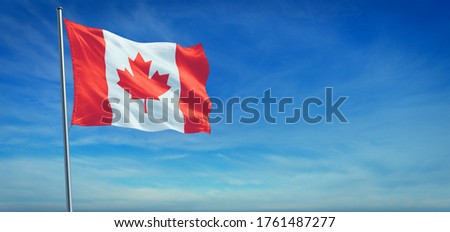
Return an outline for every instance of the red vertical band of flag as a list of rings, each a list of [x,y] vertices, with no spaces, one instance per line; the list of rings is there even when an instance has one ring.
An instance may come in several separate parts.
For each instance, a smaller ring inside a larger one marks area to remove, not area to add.
[[[211,103],[206,91],[206,83],[209,72],[209,66],[201,44],[187,48],[177,45],[176,50],[176,61],[179,73],[181,87],[180,96],[180,108],[185,118],[185,122],[184,127],[185,133],[190,133],[203,132],[210,133],[210,125],[208,119],[211,108]]]
[[[112,115],[112,110],[109,104],[108,97],[108,88],[106,80],[105,53],[105,43],[102,30],[83,26],[84,25],[77,24],[65,19],[64,21],[69,38],[73,69],[74,81],[74,104],[71,124],[86,126],[104,126],[111,125]],[[84,87],[89,85],[89,88]]]

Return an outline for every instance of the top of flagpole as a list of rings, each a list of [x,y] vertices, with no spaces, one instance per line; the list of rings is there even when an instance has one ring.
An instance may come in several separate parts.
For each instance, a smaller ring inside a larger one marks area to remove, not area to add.
[[[62,10],[64,9],[60,6],[56,8],[58,9],[56,10]]]

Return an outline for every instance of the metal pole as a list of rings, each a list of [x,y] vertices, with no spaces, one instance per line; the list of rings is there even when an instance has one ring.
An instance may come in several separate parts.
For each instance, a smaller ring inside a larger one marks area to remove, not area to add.
[[[64,55],[63,30],[62,11],[62,7],[57,8],[58,29],[59,45],[60,57],[61,79],[62,110],[63,118],[63,124],[64,148],[65,154],[64,158],[65,164],[65,172],[66,192],[67,208],[68,212],[72,212],[72,205],[71,188],[70,165],[69,141],[68,132],[67,114],[66,97],[66,83],[65,78]]]

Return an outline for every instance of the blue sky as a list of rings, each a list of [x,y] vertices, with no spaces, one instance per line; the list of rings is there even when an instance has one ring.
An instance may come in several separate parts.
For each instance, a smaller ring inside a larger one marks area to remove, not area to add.
[[[350,122],[345,124],[337,122],[310,125],[303,122],[291,125],[267,123],[263,121],[250,125],[221,123],[212,125],[212,133],[186,135],[172,131],[154,133],[111,127],[71,127],[70,132],[72,164],[73,202],[75,211],[450,211],[450,125],[448,118],[450,111],[450,28],[449,4],[442,1],[234,1],[33,1],[2,1],[0,19],[0,105],[0,211],[65,211],[60,85],[55,7],[62,6],[66,18],[88,26],[106,29],[129,39],[141,42],[166,41],[188,46],[202,42],[211,68],[207,86],[208,94],[225,100],[231,97],[262,96],[263,91],[270,88],[275,97],[294,97],[300,108],[300,101],[309,96],[323,97],[325,87],[333,87],[335,96],[350,96],[341,109]],[[69,112],[73,104],[73,80],[68,44],[65,36]],[[236,118],[243,112],[235,111]]]

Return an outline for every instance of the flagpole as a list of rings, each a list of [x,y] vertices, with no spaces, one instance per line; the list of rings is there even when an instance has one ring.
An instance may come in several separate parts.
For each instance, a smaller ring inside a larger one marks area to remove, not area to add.
[[[62,7],[57,7],[58,31],[60,56],[61,80],[62,109],[63,119],[63,124],[64,148],[65,154],[64,158],[65,164],[65,177],[66,191],[67,211],[72,213],[72,205],[71,188],[70,165],[69,141],[68,132],[67,114],[66,97],[66,83],[65,78],[64,55],[63,31],[62,12]]]

